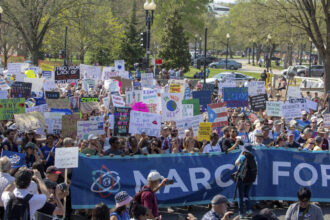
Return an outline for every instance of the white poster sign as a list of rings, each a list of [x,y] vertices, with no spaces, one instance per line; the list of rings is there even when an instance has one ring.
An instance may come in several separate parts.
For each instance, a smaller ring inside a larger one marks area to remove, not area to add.
[[[97,80],[101,79],[101,67],[99,66],[94,66],[82,64],[80,64],[80,76],[85,79],[92,79]]]
[[[188,118],[194,116],[193,112],[194,108],[194,105],[192,104],[184,104],[183,103],[182,108],[183,106],[182,115],[183,120],[184,118]]]
[[[174,121],[182,119],[182,97],[180,93],[163,93],[161,102],[162,104],[162,121]]]
[[[265,88],[265,82],[263,81],[252,81],[248,83],[248,95],[250,96],[254,96],[262,94],[265,94],[266,93]]]
[[[131,111],[130,114],[129,133],[134,134],[140,134],[144,132],[149,136],[153,136],[157,137],[160,136],[161,126],[161,117],[159,114],[142,112],[138,111]]]
[[[116,95],[111,95],[112,102],[114,107],[125,107],[125,102],[123,97]]]
[[[55,148],[55,166],[58,168],[76,168],[78,167],[78,163],[79,153],[78,155],[79,150],[78,147],[69,147],[67,148]]]
[[[266,101],[266,112],[268,116],[282,117],[282,108],[283,102],[279,101],[275,102],[277,101]]]
[[[193,129],[194,136],[197,136],[198,134],[199,123],[202,122],[203,122],[203,116],[201,115],[197,115],[189,118],[186,118],[181,120],[177,120],[176,122],[176,126],[178,130],[178,133],[180,137],[184,137],[184,133],[186,129],[187,130],[191,128]]]
[[[117,71],[115,67],[104,67],[102,73],[102,80],[109,80],[110,78],[119,76],[119,72]]]
[[[301,118],[302,115],[301,112],[300,104],[298,103],[290,103],[286,102],[286,103],[282,105],[282,109],[283,117],[286,119],[284,120],[290,121],[292,119],[297,118]]]

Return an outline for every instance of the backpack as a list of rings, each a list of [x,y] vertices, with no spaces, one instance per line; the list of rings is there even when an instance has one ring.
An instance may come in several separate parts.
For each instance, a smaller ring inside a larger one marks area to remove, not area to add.
[[[4,215],[4,220],[30,220],[30,212],[29,201],[33,196],[32,194],[28,194],[23,198],[19,198],[15,196],[11,191],[9,194],[10,199],[6,207]]]
[[[152,192],[153,192],[150,188],[144,187],[133,197],[133,198],[131,202],[130,209],[129,207],[129,212],[130,216],[134,216],[133,213],[135,209],[135,208],[137,205],[141,205],[141,199],[142,193],[147,191]]]
[[[246,183],[251,184],[256,180],[257,174],[257,165],[254,157],[251,153],[247,152],[244,153],[244,154],[246,158],[243,163],[243,169],[241,175],[241,179],[243,183]]]

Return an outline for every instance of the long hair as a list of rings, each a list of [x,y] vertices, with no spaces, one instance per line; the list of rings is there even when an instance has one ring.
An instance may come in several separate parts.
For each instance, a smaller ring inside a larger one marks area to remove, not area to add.
[[[95,206],[95,207],[92,211],[92,218],[90,219],[95,220],[109,220],[109,210],[106,204],[102,203],[100,203]]]

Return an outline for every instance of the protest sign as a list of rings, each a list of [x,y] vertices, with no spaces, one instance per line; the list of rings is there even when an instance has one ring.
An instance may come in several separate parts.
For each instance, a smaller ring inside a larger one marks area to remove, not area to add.
[[[148,112],[149,112],[149,110],[147,104],[146,104],[142,102],[136,102],[132,107],[132,111]]]
[[[5,80],[4,79],[0,79],[0,90],[9,90],[10,88],[7,84]]]
[[[23,98],[15,98],[11,99],[0,99],[0,120],[8,120],[12,119],[14,114],[26,113],[25,112],[25,99]]]
[[[149,88],[153,87],[154,77],[153,78],[153,73],[142,73],[141,76],[141,85],[144,87],[149,87]]]
[[[174,180],[174,184],[161,188],[157,194],[158,205],[165,207],[183,205],[193,205],[210,204],[213,197],[220,194],[232,199],[236,184],[231,178],[231,174],[236,170],[234,163],[242,151],[237,151],[226,153],[213,153],[209,155],[204,154],[192,156],[188,154],[174,154],[168,155],[160,154],[156,155],[125,157],[118,156],[98,158],[81,155],[79,159],[79,167],[73,171],[70,189],[73,209],[93,209],[97,203],[103,202],[109,207],[115,207],[115,192],[125,191],[130,195],[135,195],[147,182],[147,177],[151,170],[156,170],[166,178]],[[313,194],[310,200],[330,202],[328,193],[329,183],[328,177],[329,169],[329,152],[314,152],[280,149],[282,148],[257,148],[253,153],[259,168],[256,181],[251,187],[250,195],[253,200],[283,200],[290,201],[297,198],[297,190],[303,186],[309,187]]]
[[[78,81],[80,78],[80,70],[79,66],[62,66],[60,67],[56,67],[55,70],[55,83],[69,83]]]
[[[153,136],[158,137],[160,136],[161,128],[161,117],[159,114],[142,112],[138,111],[130,111],[129,132],[131,134],[140,134],[144,132],[149,136]]]
[[[62,129],[61,134],[65,137],[70,137],[75,138],[77,134],[77,123],[80,119],[80,117],[79,113],[75,113],[71,115],[63,115],[62,118]]]
[[[13,74],[21,74],[25,66],[27,66],[26,64],[22,63],[8,63],[7,66],[8,73]]]
[[[8,97],[8,91],[6,90],[0,90],[0,99],[7,99]]]
[[[208,121],[211,122],[212,122],[212,126],[213,128],[222,127],[228,125],[227,109],[226,104],[226,103],[222,102],[224,103],[217,103],[209,104],[208,107]]]
[[[212,92],[210,91],[193,91],[192,93],[193,99],[197,99],[199,100],[199,104],[204,106],[204,108],[207,108],[207,105],[211,103],[211,98]]]
[[[119,72],[114,68],[116,67],[104,67],[102,71],[102,80],[108,80],[114,77],[115,77],[119,76]]]
[[[86,113],[89,114],[93,111],[95,110],[99,110],[99,106],[98,102],[81,102],[80,105],[80,109],[82,113]]]
[[[80,102],[98,102],[98,97],[82,97],[81,99],[80,97]]]
[[[89,89],[94,89],[95,85],[95,80],[93,79],[84,79],[83,82],[83,87],[84,91],[89,91]]]
[[[115,93],[119,94],[120,92],[119,81],[115,80],[114,80],[110,83],[109,87],[110,93]]]
[[[123,97],[116,95],[111,95],[112,102],[114,107],[125,107],[125,102]]]
[[[190,99],[191,95],[191,89],[188,87],[186,87],[184,93],[184,97],[185,101],[186,99]]]
[[[51,79],[52,77],[52,72],[50,71],[42,71],[42,75],[44,78]]]
[[[77,147],[68,147],[66,148],[55,148],[55,159],[54,163],[56,167],[61,169],[64,168],[77,168],[78,166],[78,160],[79,156],[78,151],[79,153],[79,148]]]
[[[108,119],[109,125],[109,129],[114,130],[114,123],[115,125],[114,119],[114,115],[109,115],[109,121]]]
[[[171,93],[181,93],[181,85],[179,84],[170,84],[169,91]]]
[[[194,116],[195,116],[200,114],[200,106],[199,99],[189,99],[185,100],[182,100],[182,104],[193,104],[194,108]]]
[[[46,103],[47,103],[49,109],[53,109],[51,108],[58,109],[70,109],[69,101],[68,98],[61,98],[59,99],[46,99]]]
[[[120,70],[119,75],[122,79],[130,79],[130,75],[128,71],[121,71]]]
[[[197,136],[198,132],[199,124],[201,122],[203,122],[203,116],[201,115],[197,115],[189,118],[186,118],[179,120],[176,121],[176,126],[178,130],[178,133],[180,137],[184,137],[185,133],[184,132],[189,129],[192,128],[194,136]]]
[[[221,82],[218,83],[219,93],[219,94],[223,94],[223,88],[229,88],[236,87],[236,82],[233,80],[226,79],[225,81]]]
[[[32,85],[32,86],[31,90],[35,92],[37,92],[41,91],[43,87],[43,83],[44,79],[42,78],[26,78],[25,77],[24,82],[29,83],[33,84]]]
[[[208,122],[202,122],[199,124],[198,137],[198,141],[204,141],[202,140],[210,141],[210,137],[212,130],[212,123]]]
[[[119,85],[122,91],[127,91],[125,90],[132,87],[132,80],[119,77],[113,77],[112,79],[119,81],[121,83],[118,83],[118,87]]]
[[[160,103],[160,97],[158,95],[158,90],[156,89],[146,89],[142,91],[142,101],[147,104],[152,104],[152,103],[156,104]]]
[[[60,97],[60,93],[59,92],[45,91],[46,100],[47,99],[59,99]]]
[[[301,92],[299,87],[289,86],[287,92],[287,98],[290,99],[297,98],[301,98]]]
[[[80,64],[80,75],[81,75],[83,79],[90,79],[97,80],[101,79],[101,67],[99,66],[94,66],[82,64]]]
[[[90,121],[78,121],[77,124],[77,135],[80,140],[82,139],[87,140],[88,140],[88,136],[91,134],[97,135],[101,135],[105,133],[104,129],[103,122],[94,121],[88,120]]]
[[[11,169],[14,169],[19,168],[25,166],[26,166],[25,157],[26,159],[26,154],[16,152],[8,151],[3,149],[1,155],[1,157],[6,156],[10,159],[11,163]]]
[[[45,79],[47,80],[44,80],[43,85],[44,91],[51,91],[56,89],[57,88],[54,80],[49,79]]]
[[[54,71],[55,68],[53,68],[55,67],[44,63],[43,62],[40,66],[41,70],[44,71],[50,71],[50,72]]]
[[[25,97],[23,98],[27,99],[31,97],[32,83],[28,83],[15,81],[12,85],[11,88],[11,96],[15,98],[20,98]]]
[[[104,97],[103,99],[102,97],[103,105],[104,105],[106,110],[110,108],[110,97]]]
[[[125,61],[123,60],[115,60],[114,62],[115,68],[118,72],[125,71]]]
[[[117,136],[125,136],[129,135],[129,128],[130,114],[131,108],[127,107],[114,107],[114,135]]]
[[[47,133],[52,134],[60,134],[60,133],[62,129],[62,116],[66,114],[65,113],[59,112],[44,112],[45,124],[46,122],[47,128]]]
[[[327,128],[330,128],[330,114],[328,113],[326,114],[324,114],[323,117],[323,126]]]
[[[307,108],[306,101],[306,99],[302,98],[296,98],[294,99],[289,99],[289,103],[293,103],[298,104],[297,107],[299,106],[302,112],[304,109],[305,111],[310,112],[309,108]]]
[[[278,102],[272,101],[266,101],[266,112],[268,116],[282,117],[282,108],[283,102],[281,101],[276,101]]]
[[[262,94],[266,94],[265,87],[265,81],[252,81],[248,83],[248,95],[251,96],[256,96]]]
[[[141,102],[143,101],[142,98],[143,91],[141,90],[135,90],[131,91],[126,91],[125,96],[126,94],[126,103],[127,105],[131,105],[135,103],[136,102]]]
[[[182,118],[182,98],[181,94],[175,93],[163,93],[162,96],[162,121],[175,121]]]
[[[37,112],[28,112],[30,113],[14,114],[14,119],[15,117],[16,124],[19,130],[24,131],[33,130],[38,128],[42,128],[45,129],[46,127],[45,119],[43,113]]]
[[[251,96],[250,98],[250,102],[251,108],[253,111],[258,112],[261,110],[262,110],[262,111],[266,109],[266,104],[267,98],[268,100],[267,94],[261,94],[259,95]]]
[[[182,107],[182,118],[186,118],[194,116],[194,105],[192,104],[183,104]]]
[[[74,112],[79,112],[79,97],[72,96],[70,97],[69,98],[69,103],[70,109]]]
[[[48,110],[48,106],[47,104],[43,104],[41,105],[35,106],[27,108],[25,110],[26,113],[31,112],[35,112],[33,111],[40,112],[47,112]]]
[[[306,108],[311,109],[314,111],[316,111],[318,106],[318,103],[310,100],[308,99],[306,99]]]
[[[210,83],[204,83],[202,89],[204,91],[209,91],[213,93],[214,91],[215,85]]]
[[[224,92],[224,100],[227,104],[227,107],[247,107],[248,105],[248,88],[234,87],[236,88],[223,88]]]
[[[282,113],[285,120],[290,121],[292,119],[296,118],[300,118],[301,116],[301,112],[300,105],[298,108],[297,105],[299,104],[295,103],[289,103],[287,102],[282,105]]]

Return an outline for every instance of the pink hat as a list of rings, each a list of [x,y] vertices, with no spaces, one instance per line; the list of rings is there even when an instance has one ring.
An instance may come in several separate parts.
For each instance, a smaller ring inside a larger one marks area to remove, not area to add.
[[[129,204],[132,200],[132,197],[128,195],[129,194],[125,191],[122,191],[120,192],[115,195],[116,208]]]

